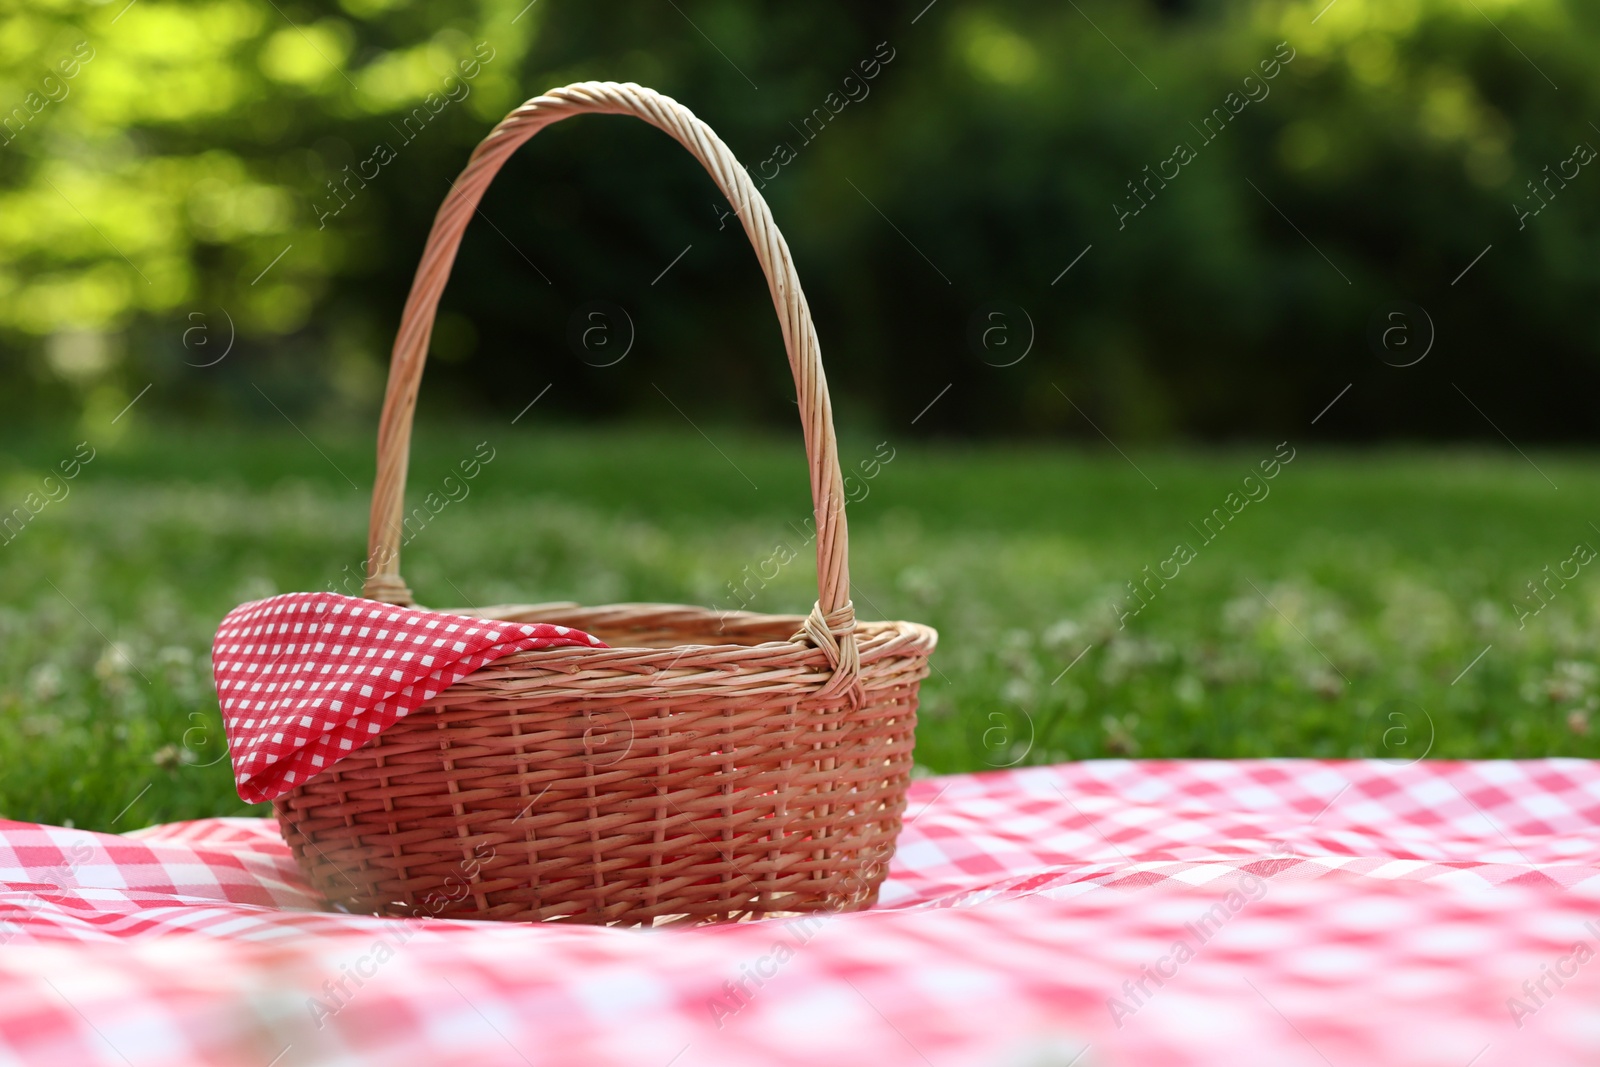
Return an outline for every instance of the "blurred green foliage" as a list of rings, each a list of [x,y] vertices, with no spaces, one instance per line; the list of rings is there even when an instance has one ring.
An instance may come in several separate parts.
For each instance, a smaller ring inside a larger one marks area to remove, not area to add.
[[[415,3],[377,0],[2,0],[0,17],[0,352],[5,416],[114,412],[152,382],[148,405],[203,418],[299,411],[368,414],[382,385],[384,355],[431,217],[474,143],[519,100],[575,79],[637,80],[677,97],[705,118],[761,178],[807,283],[844,422],[904,426],[949,382],[957,385],[916,430],[1096,436],[1084,414],[1116,438],[1232,438],[1298,431],[1348,382],[1355,386],[1316,432],[1347,437],[1498,436],[1485,416],[1514,439],[1594,438],[1600,174],[1563,169],[1578,144],[1600,145],[1600,6],[1557,0],[1244,0],[843,2],[463,0]],[[721,223],[710,182],[675,144],[640,124],[588,119],[545,133],[508,165],[469,235],[439,323],[426,404],[515,410],[550,382],[549,408],[576,416],[672,415],[656,391],[689,398],[688,413],[766,423],[792,417],[770,305],[742,235]],[[580,361],[567,339],[574,314],[596,299],[628,309],[638,340],[626,362],[602,369]],[[1369,344],[1370,324],[1397,298],[1421,305],[1438,336],[1429,358],[1414,367],[1386,366]],[[1026,360],[1000,367],[972,339],[996,305],[1025,311],[1036,340]]]

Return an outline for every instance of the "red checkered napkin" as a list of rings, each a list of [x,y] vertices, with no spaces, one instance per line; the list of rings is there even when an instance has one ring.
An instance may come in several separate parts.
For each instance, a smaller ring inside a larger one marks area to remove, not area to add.
[[[391,605],[324,592],[286,594],[236,607],[221,623],[213,647],[214,675],[240,797],[250,804],[274,799],[358,749],[426,701],[486,663],[517,651],[564,646],[607,647],[591,634],[563,626],[493,621]]]

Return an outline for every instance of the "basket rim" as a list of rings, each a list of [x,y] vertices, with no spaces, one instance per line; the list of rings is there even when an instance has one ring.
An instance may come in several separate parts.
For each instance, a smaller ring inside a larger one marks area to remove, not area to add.
[[[590,606],[569,600],[520,604],[509,603],[470,608],[423,608],[487,621],[548,623],[572,615],[597,617],[590,624],[607,622],[607,616],[625,617],[659,613],[665,622],[688,624],[703,621],[727,629],[730,623],[739,630],[788,629],[797,633],[807,618],[804,614],[714,610],[698,606],[659,602],[621,602]],[[535,667],[560,659],[587,660],[600,667],[610,659],[675,654],[696,650],[709,654],[751,655],[799,652],[825,658],[824,654],[807,640],[792,638],[754,643],[693,641],[667,645],[608,643],[603,647],[577,645],[530,649],[507,654],[473,672],[500,670],[515,666]],[[938,631],[927,624],[903,620],[859,620],[854,624],[863,663],[887,653],[886,645],[900,645],[896,652],[927,655],[937,647]],[[562,625],[584,629],[578,621],[561,621]]]

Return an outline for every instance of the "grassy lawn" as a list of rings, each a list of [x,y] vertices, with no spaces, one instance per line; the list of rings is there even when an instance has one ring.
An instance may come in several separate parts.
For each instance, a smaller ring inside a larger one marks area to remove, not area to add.
[[[933,674],[924,687],[918,761],[933,772],[1110,756],[1593,757],[1599,749],[1590,718],[1600,709],[1592,620],[1600,612],[1600,586],[1574,545],[1600,545],[1600,465],[1583,456],[1534,455],[1542,474],[1516,453],[1345,452],[1293,442],[1293,461],[1246,483],[1274,446],[1203,452],[1115,452],[850,440],[842,446],[847,467],[879,458],[850,512],[857,613],[932,623],[942,634]],[[209,645],[227,609],[278,592],[335,587],[356,572],[364,552],[371,438],[309,429],[159,432],[134,426],[119,439],[83,434],[7,440],[0,451],[0,512],[16,506],[87,436],[96,453],[48,506],[0,547],[0,814],[20,819],[124,830],[162,821],[250,810],[234,795],[209,671]],[[815,595],[805,521],[810,512],[799,440],[694,432],[432,427],[419,439],[411,465],[411,501],[448,488],[452,500],[415,536],[403,573],[424,604],[645,600],[737,607],[729,586],[753,574],[783,543],[799,552],[766,586],[745,582],[754,610],[806,611]],[[493,457],[469,483],[443,479],[486,438]],[[1545,605],[1526,584],[1565,571],[1545,586]],[[1125,583],[1148,578],[1141,606]]]

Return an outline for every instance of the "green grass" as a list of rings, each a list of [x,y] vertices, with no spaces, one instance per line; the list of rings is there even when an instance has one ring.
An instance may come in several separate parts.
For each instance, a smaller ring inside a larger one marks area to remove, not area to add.
[[[938,772],[1105,756],[1515,757],[1598,754],[1589,719],[1600,704],[1592,636],[1600,589],[1589,565],[1520,629],[1513,602],[1583,541],[1599,545],[1600,464],[1581,456],[1535,455],[1547,480],[1515,453],[1344,452],[1298,443],[1295,459],[1207,545],[1189,524],[1201,522],[1273,448],[1132,454],[1139,469],[1114,452],[945,445],[890,439],[894,454],[850,511],[858,614],[927,621],[942,633],[923,701],[918,763]],[[371,472],[370,440],[313,430],[317,448],[287,426],[280,432],[133,430],[117,441],[86,431],[98,455],[0,554],[0,811],[9,817],[121,831],[160,821],[249,811],[233,793],[208,666],[214,625],[236,603],[278,592],[329,587],[360,566]],[[423,602],[440,606],[540,599],[673,601],[734,607],[728,588],[786,544],[800,552],[753,600],[755,610],[805,611],[814,597],[812,558],[802,543],[809,507],[799,442],[712,429],[717,448],[694,433],[431,428],[416,444],[410,484],[416,502],[486,438],[497,452],[461,501],[448,505],[406,549],[404,573]],[[0,452],[0,512],[20,504],[77,440],[23,437]],[[1198,553],[1122,630],[1109,605],[1181,541]],[[843,444],[847,467],[873,457],[876,440]]]

